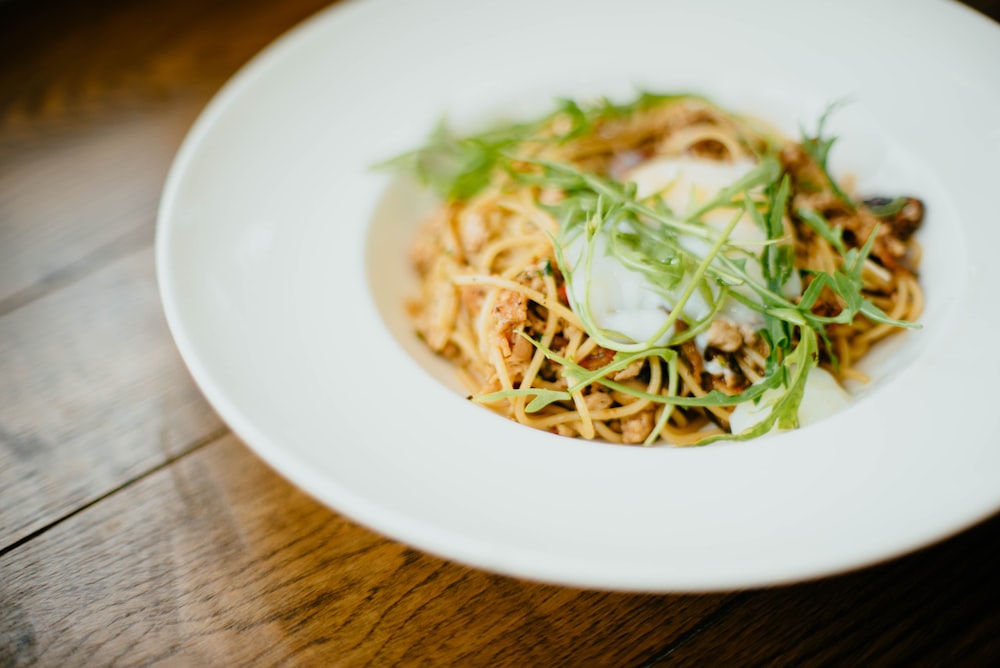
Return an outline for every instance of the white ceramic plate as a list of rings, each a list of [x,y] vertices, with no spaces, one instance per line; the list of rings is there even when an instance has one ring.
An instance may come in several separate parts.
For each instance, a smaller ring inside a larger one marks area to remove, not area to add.
[[[996,416],[996,272],[991,269],[1000,241],[996,197],[1000,143],[999,29],[960,5],[943,2],[818,2],[509,0],[499,3],[366,0],[346,3],[316,17],[271,46],[229,83],[198,120],[177,157],[163,194],[157,241],[158,272],[166,314],[180,350],[205,395],[236,432],[273,467],[321,501],[384,534],[435,554],[496,572],[577,586],[652,591],[719,590],[793,581],[856,568],[926,545],[993,514],[1000,506],[1000,433]],[[876,380],[848,410],[816,425],[754,442],[692,449],[622,447],[564,439],[510,423],[464,400],[448,368],[423,350],[411,333],[401,305],[412,284],[405,252],[424,200],[369,165],[419,144],[442,114],[461,126],[546,110],[556,96],[629,96],[637,89],[704,92],[727,106],[770,119],[794,134],[834,99],[854,100],[835,119],[837,169],[852,169],[868,192],[914,192],[927,200],[924,330],[901,337],[870,364]]]

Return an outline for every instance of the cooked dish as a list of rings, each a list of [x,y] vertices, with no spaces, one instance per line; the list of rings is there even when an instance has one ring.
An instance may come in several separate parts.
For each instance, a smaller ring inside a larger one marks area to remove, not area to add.
[[[409,308],[416,331],[430,349],[452,361],[476,402],[528,426],[570,436],[630,444],[702,444],[721,439],[746,439],[815,421],[850,401],[841,384],[847,379],[866,380],[855,365],[876,342],[914,324],[923,306],[917,275],[921,252],[914,235],[924,217],[922,201],[912,196],[858,196],[847,179],[837,180],[827,169],[834,138],[824,136],[825,115],[798,140],[788,139],[760,120],[728,112],[702,96],[643,94],[629,104],[560,102],[553,113],[535,121],[502,126],[474,136],[457,137],[440,125],[423,148],[399,157],[444,199],[413,241],[412,258],[421,283]]]

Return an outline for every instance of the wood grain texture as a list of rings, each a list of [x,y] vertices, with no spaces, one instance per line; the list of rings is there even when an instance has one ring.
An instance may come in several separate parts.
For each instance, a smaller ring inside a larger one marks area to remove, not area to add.
[[[0,471],[0,527],[2,531],[0,550],[168,459],[222,426],[220,421],[201,396],[187,372],[168,334],[155,282],[151,247],[146,239],[138,239],[140,249],[55,292],[0,317]]]
[[[24,292],[33,297],[38,286],[104,258],[106,248],[140,229],[152,229],[165,174],[188,127],[213,93],[253,55],[285,31],[329,3],[316,0],[275,3],[266,0],[153,3],[120,0],[86,6],[66,0],[39,4],[19,1],[0,4],[0,243],[5,259],[0,264],[0,314],[14,306],[5,302]]]
[[[67,129],[55,130],[51,142],[28,140],[23,134],[7,131],[0,135],[9,139],[0,146],[0,244],[5,258],[0,264],[0,316],[128,253],[152,243],[157,205],[170,162],[195,115],[194,107],[167,106],[139,117],[117,118],[112,122],[74,132]]]
[[[877,567],[821,581],[765,590],[701,596],[636,595],[586,591],[527,582],[477,571],[426,555],[379,536],[322,507],[273,473],[230,435],[194,451],[46,532],[1,560],[0,600],[15,602],[0,611],[0,665],[249,665],[730,665],[989,665],[1000,656],[999,518],[940,545]]]
[[[0,599],[17,605],[0,606],[0,664],[92,665],[169,663],[179,665],[499,665],[632,665],[641,663],[686,634],[728,601],[727,595],[669,597],[580,591],[491,575],[428,556],[382,538],[325,509],[275,475],[232,437],[225,437],[151,475],[18,549],[1,562]]]
[[[90,7],[70,2],[0,4],[0,450],[0,552],[83,505],[92,502],[221,428],[221,423],[194,388],[166,330],[155,282],[152,248],[157,207],[166,172],[190,124],[216,89],[259,49],[327,3],[192,2],[169,3],[113,2]]]
[[[50,0],[42,4],[23,0],[8,0],[0,5],[0,115],[6,124],[20,132],[36,134],[59,129],[74,130],[89,120],[101,125],[116,114],[140,114],[172,100],[205,99],[249,59],[284,32],[326,6],[336,4],[331,0],[291,0],[277,4],[268,0],[177,0],[171,3],[118,0],[83,4],[75,0]]]
[[[946,666],[991,666],[1000,660],[1000,578],[1000,516],[952,540],[872,568],[811,583],[751,592],[695,639],[670,653],[671,665],[724,665],[735,661],[741,665]]]

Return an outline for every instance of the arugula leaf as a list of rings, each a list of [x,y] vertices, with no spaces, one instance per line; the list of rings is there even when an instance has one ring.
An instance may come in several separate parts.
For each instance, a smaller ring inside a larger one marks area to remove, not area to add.
[[[847,252],[842,237],[843,228],[831,226],[827,220],[820,214],[813,210],[800,207],[796,209],[796,215],[811,229],[833,246],[842,255]]]
[[[837,181],[830,172],[828,163],[830,151],[838,139],[834,137],[824,137],[823,134],[825,126],[831,114],[840,107],[846,104],[847,100],[842,100],[829,105],[819,119],[815,134],[809,137],[803,130],[801,144],[806,153],[816,161],[832,191],[853,211],[856,207],[850,197],[842,190]]]
[[[491,403],[502,399],[523,396],[531,396],[535,398],[525,406],[525,411],[529,413],[538,412],[550,404],[560,401],[572,401],[572,396],[569,392],[542,388],[529,387],[529,388],[507,390],[477,395],[470,398],[477,403]]]
[[[381,167],[407,168],[413,172],[421,182],[433,189],[442,197],[452,200],[464,200],[472,197],[488,186],[497,170],[505,167],[510,159],[506,152],[530,136],[537,128],[538,123],[511,124],[473,136],[463,137],[454,134],[442,119],[434,129],[424,146],[374,166]]]

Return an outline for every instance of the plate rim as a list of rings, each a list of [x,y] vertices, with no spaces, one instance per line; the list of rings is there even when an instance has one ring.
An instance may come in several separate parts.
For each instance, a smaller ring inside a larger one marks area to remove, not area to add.
[[[245,90],[253,86],[260,71],[279,65],[283,51],[293,49],[300,38],[332,21],[345,23],[388,3],[351,1],[329,7],[285,34],[250,61],[214,96],[186,136],[167,177],[158,213],[155,244],[157,279],[170,331],[198,386],[212,405],[242,440],[284,476],[336,511],[356,519],[378,532],[442,557],[496,572],[565,585],[640,591],[716,591],[748,586],[760,586],[812,579],[871,565],[946,539],[993,515],[997,506],[968,514],[965,522],[944,533],[933,531],[891,553],[879,551],[853,563],[810,568],[782,577],[775,575],[750,582],[740,578],[697,582],[671,576],[658,583],[626,577],[587,578],[588,569],[571,574],[558,567],[539,568],[539,561],[527,554],[525,559],[511,559],[509,554],[501,563],[491,563],[480,544],[474,542],[459,550],[441,549],[443,543],[458,545],[454,540],[426,537],[435,530],[433,524],[417,528],[410,517],[389,518],[384,507],[373,510],[370,498],[350,498],[350,492],[342,489],[335,494],[321,491],[323,484],[322,476],[306,468],[243,415],[202,362],[195,343],[189,339],[171,281],[171,221],[175,216],[176,197],[190,163],[196,159],[203,141]],[[368,521],[376,514],[382,518],[374,522]],[[955,5],[980,15],[964,5]]]

